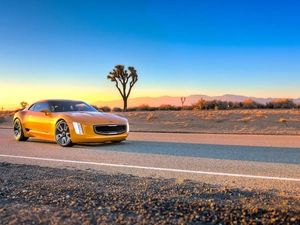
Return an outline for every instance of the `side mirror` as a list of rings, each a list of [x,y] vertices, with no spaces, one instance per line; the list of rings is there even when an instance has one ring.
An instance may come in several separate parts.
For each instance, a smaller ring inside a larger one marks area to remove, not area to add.
[[[45,115],[51,115],[51,112],[47,110],[41,110],[39,111],[45,113]]]

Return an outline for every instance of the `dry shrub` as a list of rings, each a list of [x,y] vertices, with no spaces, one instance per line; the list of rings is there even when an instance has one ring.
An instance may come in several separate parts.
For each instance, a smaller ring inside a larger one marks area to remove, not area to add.
[[[120,109],[122,108],[116,107],[111,110],[114,112],[122,112],[124,110]]]
[[[299,115],[300,113],[300,111],[297,110],[297,111],[293,109],[293,110],[290,111],[290,115],[291,114]]]
[[[229,115],[231,113],[228,111],[222,111],[221,114],[225,115]]]
[[[176,107],[169,104],[163,104],[159,106],[159,110],[174,110],[175,108]]]
[[[139,111],[149,111],[150,106],[147,104],[141,104],[143,105],[139,105],[138,108]]]
[[[243,108],[248,109],[255,109],[259,108],[257,106],[258,104],[254,101],[251,99],[247,99],[242,102]]]
[[[213,116],[214,115],[210,113],[211,114],[209,114],[203,119],[207,120],[210,120]]]
[[[104,106],[98,107],[94,105],[90,105],[92,106],[97,110],[101,112],[111,112],[111,108],[107,106]]]
[[[257,118],[258,117],[262,117],[264,114],[264,113],[260,111],[256,113]]]
[[[266,103],[267,108],[294,108],[298,106],[293,102],[293,100],[291,99],[279,99],[272,101],[268,103]]]
[[[283,118],[280,118],[279,121],[280,123],[287,122],[287,120]]]
[[[204,116],[204,112],[200,112],[202,113],[198,113],[194,114],[194,116],[199,117],[203,117]]]
[[[147,121],[151,120],[154,116],[154,114],[153,113],[149,113],[146,119]]]
[[[253,123],[252,118],[253,117],[249,116],[247,117],[236,120],[239,122],[245,122],[246,123],[252,121]]]

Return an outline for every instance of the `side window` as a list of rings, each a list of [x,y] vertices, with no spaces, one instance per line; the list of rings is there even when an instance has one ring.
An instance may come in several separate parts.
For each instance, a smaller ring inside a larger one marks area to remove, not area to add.
[[[88,111],[88,107],[83,103],[80,103],[76,104],[77,111]]]
[[[33,110],[33,111],[38,112],[40,112],[42,110],[46,110],[50,111],[50,108],[48,103],[46,102],[41,102],[36,104],[35,105],[35,106]]]
[[[34,111],[35,105],[34,103],[33,105],[31,105],[28,109],[28,110],[33,111]]]

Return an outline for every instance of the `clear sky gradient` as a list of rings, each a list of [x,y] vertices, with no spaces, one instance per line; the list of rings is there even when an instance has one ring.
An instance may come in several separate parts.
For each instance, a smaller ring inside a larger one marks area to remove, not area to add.
[[[116,88],[106,77],[116,64],[134,66],[140,78],[132,90],[131,97],[186,96],[194,94],[203,94],[213,96],[228,94],[233,94],[257,97],[281,97],[300,98],[300,1],[296,0],[174,0],[170,1],[154,0],[117,0],[101,1],[52,0],[0,0],[0,107],[7,109],[18,107],[21,101],[31,102],[46,98],[65,98],[80,99],[90,102],[101,100],[116,100],[121,98]]]

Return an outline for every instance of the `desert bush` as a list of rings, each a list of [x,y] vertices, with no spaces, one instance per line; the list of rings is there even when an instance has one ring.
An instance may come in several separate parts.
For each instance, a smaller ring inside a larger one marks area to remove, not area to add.
[[[242,102],[232,102],[232,104],[231,108],[236,109],[243,107],[242,106]]]
[[[158,107],[149,107],[149,111],[157,111],[158,109]]]
[[[282,102],[282,108],[295,108],[296,106],[296,105],[293,101],[292,99],[284,99]]]
[[[260,109],[265,109],[267,107],[265,106],[267,105],[263,104],[257,102],[257,108]]]
[[[181,106],[174,106],[174,110],[177,111],[179,111],[183,109],[183,107]]]
[[[223,110],[228,109],[229,105],[230,104],[226,101],[223,101],[219,100],[215,102],[215,109],[217,106],[218,110]]]
[[[110,112],[111,110],[111,108],[107,106],[102,106],[104,107],[99,107],[98,110],[102,110],[104,112]]]
[[[211,110],[209,109],[213,110],[218,109],[222,110],[230,108],[229,107],[229,103],[226,101],[217,100],[213,100],[207,101],[202,98],[199,101],[191,105],[193,109],[196,109],[200,110],[204,109]]]
[[[200,110],[199,105],[198,107],[197,103],[192,103],[191,106],[192,110]]]
[[[127,108],[128,113],[129,112],[136,111],[138,110],[138,107],[131,107]]]
[[[205,101],[204,108],[205,109],[210,110],[208,109],[212,109],[212,110],[216,108],[214,107],[218,104],[216,104],[216,100],[211,100],[213,101]]]
[[[0,116],[0,123],[4,122],[5,120],[6,119],[2,116]]]
[[[242,108],[247,109],[255,109],[259,108],[257,106],[257,104],[254,100],[250,99],[247,99],[243,101],[242,104]]]
[[[202,97],[199,101],[198,99],[198,102],[196,104],[196,108],[200,109],[200,110],[205,108],[206,102]]]
[[[149,111],[150,106],[147,104],[143,104],[138,106],[138,111]]]
[[[152,114],[154,113],[149,113],[146,119],[148,121],[152,119],[154,115]]]
[[[190,106],[183,106],[182,110],[193,110],[194,109],[192,105]]]
[[[267,108],[272,109],[274,108],[274,103],[272,102],[267,102],[266,105]]]
[[[123,110],[122,109],[118,107],[115,107],[111,110],[114,112],[122,112]]]
[[[287,122],[287,120],[283,118],[280,118],[279,121],[280,123]]]
[[[266,103],[266,107],[269,108],[275,108],[273,109],[283,108],[287,109],[294,108],[297,106],[293,101],[292,99],[287,99],[281,100],[283,99],[279,99]]]
[[[176,107],[169,104],[163,104],[159,106],[159,110],[174,110],[175,108]]]

